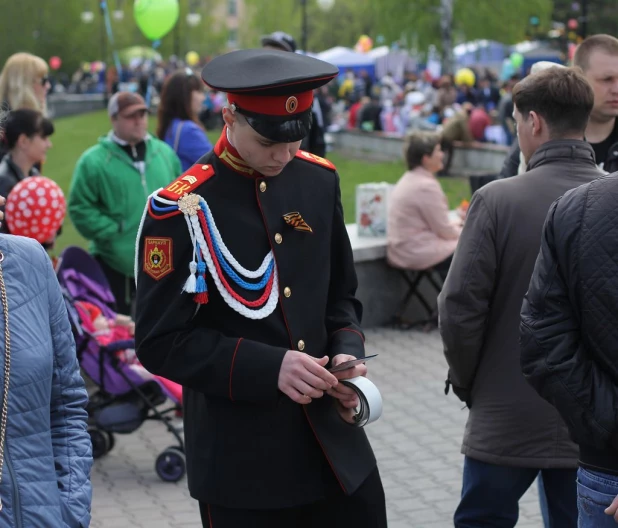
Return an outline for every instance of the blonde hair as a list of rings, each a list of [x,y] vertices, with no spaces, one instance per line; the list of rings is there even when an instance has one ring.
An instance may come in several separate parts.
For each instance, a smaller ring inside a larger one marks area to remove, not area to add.
[[[48,65],[42,58],[25,52],[21,52],[15,54],[8,58],[0,75],[0,102],[7,103],[11,110],[25,108],[39,111],[46,115],[46,107],[45,103],[42,104],[35,94],[33,85],[48,74]]]

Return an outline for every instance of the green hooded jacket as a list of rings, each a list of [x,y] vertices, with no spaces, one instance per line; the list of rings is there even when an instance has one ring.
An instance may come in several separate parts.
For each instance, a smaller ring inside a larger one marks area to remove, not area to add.
[[[138,229],[148,196],[160,188],[166,186],[182,173],[180,161],[173,150],[164,142],[151,136],[146,139],[145,169],[142,175],[134,165],[131,157],[111,139],[111,135],[100,137],[98,144],[85,151],[77,163],[71,183],[68,202],[69,217],[79,233],[90,242],[90,254],[100,256],[109,266],[128,277],[134,277],[135,246]]]

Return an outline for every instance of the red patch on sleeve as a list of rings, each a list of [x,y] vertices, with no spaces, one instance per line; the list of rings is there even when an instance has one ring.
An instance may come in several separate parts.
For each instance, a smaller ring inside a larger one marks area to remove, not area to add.
[[[144,242],[143,265],[143,271],[154,279],[159,280],[173,271],[173,255],[172,251],[173,243],[172,239],[168,237],[161,238],[153,237],[146,237]]]
[[[177,200],[184,195],[192,192],[209,179],[215,174],[214,167],[210,164],[196,164],[191,167],[184,173],[157,194],[164,199]]]
[[[296,157],[310,162],[330,169],[336,172],[336,167],[333,163],[326,159],[318,156],[306,151],[298,150],[296,154]]]

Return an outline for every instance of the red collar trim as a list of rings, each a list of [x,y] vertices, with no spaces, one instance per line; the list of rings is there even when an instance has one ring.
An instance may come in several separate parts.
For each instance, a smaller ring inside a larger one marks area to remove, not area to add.
[[[238,152],[229,141],[227,134],[227,126],[225,126],[218,141],[217,142],[214,149],[215,154],[223,164],[243,176],[256,178],[261,177],[261,174],[247,164],[242,158]]]

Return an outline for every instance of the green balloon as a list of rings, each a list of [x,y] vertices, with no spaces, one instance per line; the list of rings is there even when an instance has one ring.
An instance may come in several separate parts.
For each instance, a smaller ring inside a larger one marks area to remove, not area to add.
[[[134,7],[134,17],[137,25],[143,34],[150,40],[155,41],[162,38],[174,28],[179,16],[179,5],[178,0],[135,0]]]
[[[510,61],[512,65],[515,69],[519,69],[523,65],[524,59],[523,55],[520,53],[512,53],[510,57]]]

